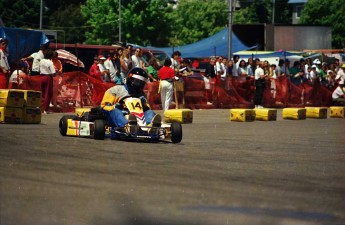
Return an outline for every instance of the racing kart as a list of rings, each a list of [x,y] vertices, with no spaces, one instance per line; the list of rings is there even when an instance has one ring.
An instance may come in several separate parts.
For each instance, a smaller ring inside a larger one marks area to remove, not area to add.
[[[171,142],[178,143],[182,141],[182,127],[180,123],[174,122],[170,124],[162,123],[160,127],[154,127],[147,125],[144,114],[143,106],[140,98],[132,97],[126,97],[119,102],[122,106],[122,111],[127,118],[130,113],[136,116],[137,121],[137,125],[132,125],[131,131],[123,127],[110,126],[108,122],[108,117],[101,107],[91,108],[90,112],[85,112],[78,116],[76,115],[64,115],[59,122],[59,130],[61,135],[65,136],[69,136],[92,137],[97,140],[102,140],[108,137],[115,139],[155,141],[165,141],[170,138]]]

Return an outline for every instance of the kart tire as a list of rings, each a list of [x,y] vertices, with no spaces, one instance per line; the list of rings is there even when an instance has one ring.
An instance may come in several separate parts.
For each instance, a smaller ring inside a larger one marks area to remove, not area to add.
[[[171,140],[173,143],[177,143],[181,142],[182,138],[182,128],[181,124],[177,122],[173,122],[171,125],[170,129],[171,133]]]
[[[95,119],[94,126],[94,139],[99,140],[104,140],[105,136],[105,121],[103,120],[98,120],[100,119],[96,120]]]
[[[74,115],[65,115],[60,119],[59,124],[59,131],[62,136],[66,136],[67,131],[68,127],[68,119],[77,120],[80,118]]]

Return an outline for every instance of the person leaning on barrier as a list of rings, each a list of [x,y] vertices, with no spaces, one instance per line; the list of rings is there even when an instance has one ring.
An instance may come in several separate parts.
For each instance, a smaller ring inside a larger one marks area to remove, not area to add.
[[[339,83],[337,88],[333,91],[332,95],[332,99],[334,103],[339,103],[343,105],[345,105],[345,93],[344,80],[341,80]]]

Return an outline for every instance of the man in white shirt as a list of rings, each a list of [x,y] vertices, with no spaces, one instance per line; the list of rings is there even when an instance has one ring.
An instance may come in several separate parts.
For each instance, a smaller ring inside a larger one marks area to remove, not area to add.
[[[102,75],[102,78],[103,82],[111,82],[110,74],[109,69],[107,69],[105,65],[104,64],[104,63],[106,59],[103,55],[101,55],[97,58],[99,58],[98,68]]]
[[[111,81],[115,82],[116,80],[116,74],[118,71],[118,70],[113,62],[115,53],[114,52],[110,52],[108,57],[104,62],[105,69],[106,68],[109,72],[109,76],[110,74]]]
[[[39,75],[40,73],[40,62],[43,58],[44,60],[44,55],[47,50],[46,46],[42,44],[39,51],[31,54],[31,55],[27,57],[22,59],[24,61],[28,59],[33,59],[30,75],[34,76],[35,75]]]
[[[332,98],[334,102],[338,102],[344,104],[345,102],[345,93],[344,82],[342,79],[339,83],[338,87],[334,90],[332,94]]]
[[[143,68],[144,68],[144,64],[141,57],[141,48],[136,48],[136,49],[134,53],[131,57],[132,64],[132,68],[136,67]]]
[[[255,108],[263,108],[262,104],[262,100],[264,92],[265,84],[265,77],[268,75],[265,75],[265,73],[262,67],[263,65],[261,61],[258,65],[259,66],[255,71],[255,85],[256,87],[254,99]]]
[[[238,64],[240,57],[239,55],[234,55],[233,58],[233,63],[232,76],[237,78],[238,76],[238,69],[239,65]]]
[[[337,80],[344,81],[345,81],[345,64],[344,62],[338,71],[335,79]]]

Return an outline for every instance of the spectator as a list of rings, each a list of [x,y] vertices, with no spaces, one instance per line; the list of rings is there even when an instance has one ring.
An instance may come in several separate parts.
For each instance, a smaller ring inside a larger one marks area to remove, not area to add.
[[[221,74],[221,80],[225,81],[224,80],[226,79],[227,73],[227,59],[225,58],[224,57],[221,63],[221,65],[223,72],[223,74]]]
[[[138,67],[139,68],[144,68],[144,64],[141,57],[142,57],[142,55],[141,48],[136,48],[135,53],[134,51],[134,55],[131,56],[132,66],[132,68]]]
[[[42,44],[41,46],[40,44],[40,49],[39,51],[34,53],[27,57],[22,59],[23,60],[33,59],[32,65],[30,73],[31,76],[40,75],[40,69],[39,64],[40,66],[40,61],[45,58],[45,53],[47,52],[47,48],[46,45]]]
[[[222,66],[221,64],[223,60],[223,56],[222,58],[221,56],[217,58],[216,63],[216,67],[215,82],[216,85],[220,85],[221,75],[223,75],[224,71]]]
[[[281,67],[281,72],[284,72],[285,76],[289,79],[290,79],[290,71],[289,73],[290,67],[290,60],[286,58],[284,61],[285,62]]]
[[[238,76],[238,66],[239,66],[238,64],[240,57],[239,55],[234,55],[233,58],[233,67],[232,76],[237,78]]]
[[[110,81],[110,82],[114,82],[116,85],[118,81],[117,76],[117,74],[118,70],[114,63],[115,52],[110,52],[108,55],[108,56],[104,62],[104,64],[103,64],[106,69],[107,70],[109,71]]]
[[[133,50],[133,46],[129,44],[129,45],[126,46],[127,48],[126,47],[127,51],[127,55],[126,57],[128,58],[128,62],[129,61],[127,66],[128,70],[129,71],[132,67],[132,60]]]
[[[262,104],[262,100],[265,86],[265,79],[267,75],[265,75],[265,73],[262,67],[264,66],[263,62],[262,64],[259,64],[259,69],[258,67],[255,71],[255,85],[256,87],[254,99],[255,108],[263,108]]]
[[[339,83],[337,88],[333,91],[332,96],[333,102],[337,104],[345,105],[345,95],[344,82],[342,79]]]
[[[156,58],[155,57],[151,57],[148,64],[149,64],[147,71],[149,80],[152,82],[157,81],[158,79],[158,74],[159,66]]]
[[[63,67],[61,62],[58,58],[58,53],[57,51],[53,51],[52,54],[52,61],[56,72],[56,76],[53,80],[53,94],[50,107],[58,107],[57,101],[57,97],[60,89],[60,86],[62,82],[62,75]]]
[[[245,60],[240,60],[239,65],[237,71],[238,76],[240,80],[245,80],[248,74],[247,73],[247,66]]]
[[[337,75],[335,79],[337,80],[335,81],[345,81],[345,63],[343,63],[341,67],[337,73]]]
[[[172,63],[170,59],[166,59],[164,63],[164,66],[159,70],[158,74],[158,78],[161,80],[160,85],[161,100],[162,104],[162,108],[163,112],[169,109],[170,103],[171,103],[173,99],[174,89],[174,85],[175,73],[174,69],[171,68]]]
[[[23,61],[22,60],[19,64],[19,69],[15,70],[11,75],[9,80],[9,84],[8,88],[11,89],[22,89],[22,85],[25,78],[29,75],[29,71],[28,64]]]
[[[312,63],[311,58],[307,58],[306,60],[305,58],[305,64],[304,71],[306,75],[307,73],[308,68],[311,69]]]
[[[179,74],[182,76],[188,76],[193,75],[193,71],[191,70],[189,66],[190,64],[190,60],[188,59],[183,59],[180,66]]]
[[[256,69],[253,69],[253,58],[249,58],[248,57],[246,70],[247,74],[247,78],[254,78],[254,70]]]
[[[54,65],[54,67],[56,71],[56,75],[62,75],[63,67],[61,62],[58,58],[58,53],[57,51],[53,51],[52,54],[52,61]]]
[[[278,78],[282,77],[282,73],[284,73],[285,75],[284,68],[284,59],[279,59],[279,61],[276,69],[277,73],[277,78]]]
[[[329,89],[332,89],[335,85],[336,83],[335,76],[336,78],[335,73],[333,70],[328,70],[327,73],[326,80],[326,84]]]
[[[227,66],[227,75],[228,77],[232,77],[233,67],[233,60],[229,60]]]
[[[269,77],[276,79],[277,78],[276,69],[276,64],[271,64],[270,66]]]
[[[207,104],[213,104],[212,101],[212,93],[211,84],[215,78],[216,74],[216,70],[215,63],[216,65],[216,60],[213,56],[210,60],[209,64],[207,66],[205,71],[204,80],[206,92],[207,100]]]
[[[180,66],[180,59],[181,55],[180,51],[174,51],[172,55],[172,60],[171,58],[172,65],[171,63],[171,68],[173,68],[176,74],[178,74]]]
[[[310,78],[313,84],[314,84],[319,77],[318,73],[317,72],[317,67],[316,65],[312,65],[311,68],[310,74]]]
[[[333,68],[335,73],[337,73],[338,72],[340,68],[340,64],[339,59],[336,58],[334,62],[334,68]]]
[[[323,62],[320,69],[319,70],[320,80],[323,85],[326,85],[327,83],[327,77],[326,79],[327,75],[328,65],[326,62]]]
[[[294,66],[290,68],[289,73],[290,75],[291,73],[291,82],[294,84],[298,85],[302,83],[303,82],[303,78],[304,74],[301,68],[300,62],[299,61],[295,61],[293,65]]]
[[[90,68],[89,72],[90,76],[91,76],[96,79],[100,81],[102,81],[102,73],[101,73],[98,65],[99,61],[99,58],[96,56],[95,55],[92,66]]]
[[[8,79],[10,72],[10,66],[7,59],[8,55],[7,51],[8,41],[7,39],[1,39],[0,42],[0,89],[6,89],[8,85]]]
[[[126,49],[124,49],[122,55],[120,55],[121,72],[121,76],[124,84],[126,83],[127,78],[127,74],[129,70],[130,60],[128,57],[128,50]]]
[[[111,82],[110,71],[108,70],[104,64],[104,63],[106,59],[103,55],[101,55],[97,58],[99,59],[98,64],[99,70],[102,75],[102,81],[105,82]]]
[[[41,59],[39,64],[41,81],[42,99],[42,104],[41,111],[44,113],[48,113],[50,103],[52,99],[53,95],[53,77],[56,73],[54,65],[52,61],[51,61],[53,54],[54,53],[50,50],[46,50],[44,55],[44,59]]]

